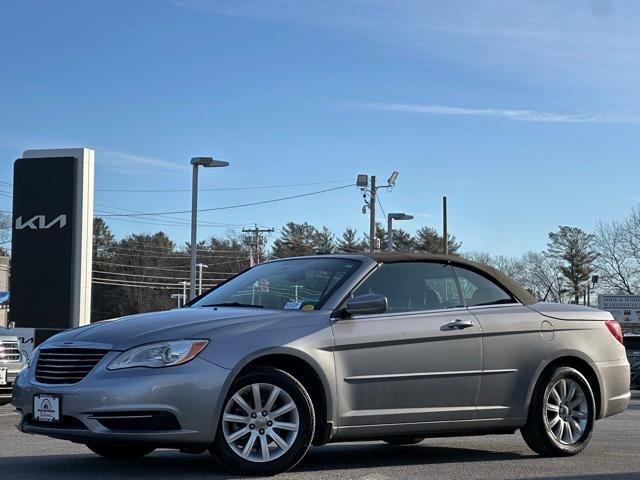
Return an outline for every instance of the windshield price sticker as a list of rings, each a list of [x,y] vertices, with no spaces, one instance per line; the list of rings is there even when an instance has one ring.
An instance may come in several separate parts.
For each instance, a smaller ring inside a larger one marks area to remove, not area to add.
[[[303,302],[299,301],[289,301],[284,305],[284,309],[299,310],[301,307]]]

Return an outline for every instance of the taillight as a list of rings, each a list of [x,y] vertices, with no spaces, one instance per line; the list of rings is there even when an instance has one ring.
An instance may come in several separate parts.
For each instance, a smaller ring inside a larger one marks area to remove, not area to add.
[[[606,320],[608,321],[605,321],[606,326],[611,334],[613,335],[616,340],[622,344],[623,344],[623,336],[621,327],[619,323],[615,321],[611,320]]]

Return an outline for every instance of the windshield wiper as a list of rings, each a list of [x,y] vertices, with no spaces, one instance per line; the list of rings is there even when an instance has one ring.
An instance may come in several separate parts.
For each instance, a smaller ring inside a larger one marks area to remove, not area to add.
[[[258,305],[248,304],[237,302],[222,302],[224,303],[208,304],[202,306],[205,307],[231,307],[252,308],[265,308],[261,305]]]

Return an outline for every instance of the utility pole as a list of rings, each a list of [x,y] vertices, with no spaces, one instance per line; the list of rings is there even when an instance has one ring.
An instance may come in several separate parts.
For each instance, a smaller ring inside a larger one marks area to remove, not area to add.
[[[376,199],[377,193],[376,180],[376,176],[371,176],[371,184],[369,205],[370,217],[370,252],[375,252],[376,228]]]
[[[242,232],[248,234],[248,242],[250,250],[250,261],[255,261],[255,263],[260,263],[260,247],[264,245],[264,241],[263,234],[268,233],[273,233],[275,229],[271,228],[260,228],[256,225],[251,229],[243,229]],[[255,259],[253,254],[255,250]]]
[[[443,251],[445,255],[448,255],[448,226],[447,221],[448,223],[447,214],[447,197],[443,195]]]
[[[369,208],[370,215],[369,244],[369,248],[372,253],[376,250],[376,213],[377,191],[380,188],[392,188],[395,186],[396,180],[399,174],[397,171],[393,171],[386,184],[387,185],[377,186],[376,181],[376,176],[372,175],[370,178],[370,186],[369,183],[369,176],[365,174],[359,174],[357,177],[356,186],[360,187],[361,191],[365,192],[363,195],[365,199],[365,205],[364,205],[361,213],[366,214],[366,208]],[[369,192],[369,200],[366,199],[366,192]]]

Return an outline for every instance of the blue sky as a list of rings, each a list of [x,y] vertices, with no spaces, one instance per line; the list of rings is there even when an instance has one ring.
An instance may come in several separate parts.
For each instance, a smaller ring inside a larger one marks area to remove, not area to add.
[[[441,195],[449,197],[450,230],[464,243],[464,249],[512,255],[546,247],[546,233],[563,223],[591,230],[599,220],[623,219],[639,201],[640,94],[640,3],[631,1],[439,1],[349,0],[297,1],[285,0],[28,1],[0,1],[0,180],[11,181],[13,160],[27,148],[89,146],[96,148],[96,209],[188,210],[189,192],[142,193],[101,191],[111,189],[189,189],[190,183],[189,157],[210,154],[230,162],[230,168],[201,171],[201,188],[271,187],[245,190],[203,190],[199,201],[202,208],[257,201],[342,185],[364,172],[386,179],[393,169],[400,172],[396,189],[380,195],[385,210],[413,213],[417,219],[402,225],[412,231],[424,225],[440,228]],[[222,225],[200,228],[200,237],[223,233],[228,226],[259,224],[279,228],[289,220],[327,226],[339,233],[347,224],[364,233],[369,223],[356,188],[276,204],[201,214],[201,220]],[[187,240],[188,227],[114,221],[108,222],[120,237],[128,232],[164,230],[179,242]],[[10,210],[10,199],[0,194],[0,210]],[[307,183],[292,188],[269,186]]]

